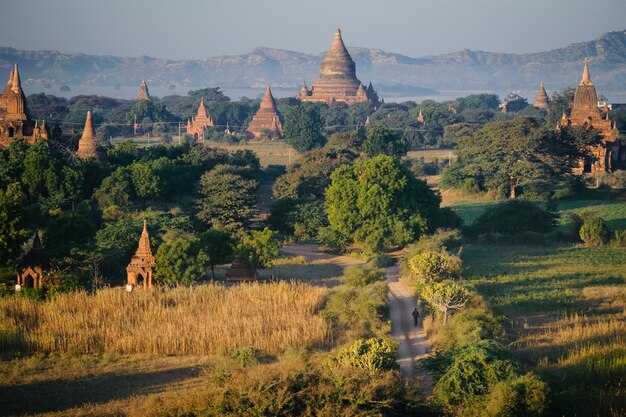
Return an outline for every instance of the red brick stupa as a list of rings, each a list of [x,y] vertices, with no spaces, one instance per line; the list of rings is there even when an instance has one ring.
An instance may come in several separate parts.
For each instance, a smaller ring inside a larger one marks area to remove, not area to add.
[[[83,133],[79,141],[77,154],[76,155],[80,160],[93,159],[101,163],[104,159],[104,156],[99,146],[99,143],[96,138],[92,120],[91,111],[88,111],[84,128]]]
[[[147,85],[145,79],[142,79],[142,81],[136,97],[135,100],[150,100],[150,97]]]
[[[269,85],[268,85],[259,109],[253,118],[246,131],[246,133],[250,138],[260,137],[268,132],[279,137],[282,137],[283,131],[283,118],[278,110]]]
[[[329,103],[336,102],[344,102],[348,104],[370,101],[376,104],[378,103],[378,97],[371,84],[367,88],[362,84],[356,76],[355,64],[347,50],[343,42],[340,29],[337,29],[332,45],[321,64],[320,77],[312,86],[310,91],[304,83],[297,98],[303,101],[325,102]]]

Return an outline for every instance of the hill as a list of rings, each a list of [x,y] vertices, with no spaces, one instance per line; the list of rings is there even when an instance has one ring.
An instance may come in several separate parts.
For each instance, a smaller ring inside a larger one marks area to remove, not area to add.
[[[605,33],[597,39],[545,52],[522,54],[512,54],[465,50],[452,53],[415,58],[382,50],[356,47],[349,49],[357,65],[358,76],[365,83],[372,81],[375,86],[388,86],[397,89],[422,87],[427,89],[462,90],[534,90],[542,79],[550,91],[575,85],[579,78],[584,57],[590,57],[592,76],[600,92],[624,92],[626,83],[626,31]],[[97,56],[80,53],[67,54],[56,51],[26,51],[0,46],[0,73],[7,74],[13,63],[18,62],[24,83],[32,85],[56,84],[113,86],[118,85],[138,86],[143,77],[153,85],[173,85],[186,87],[215,86],[235,88],[262,87],[269,83],[276,87],[295,88],[305,80],[310,84],[317,77],[323,53],[316,55],[269,48],[257,48],[247,54],[219,56],[196,60],[171,60],[144,56],[136,57]]]

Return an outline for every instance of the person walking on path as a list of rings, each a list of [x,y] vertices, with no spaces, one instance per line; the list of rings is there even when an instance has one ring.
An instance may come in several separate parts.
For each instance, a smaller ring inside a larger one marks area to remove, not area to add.
[[[415,328],[416,326],[417,328],[419,321],[419,319],[420,315],[418,310],[417,307],[413,310],[412,314]]]

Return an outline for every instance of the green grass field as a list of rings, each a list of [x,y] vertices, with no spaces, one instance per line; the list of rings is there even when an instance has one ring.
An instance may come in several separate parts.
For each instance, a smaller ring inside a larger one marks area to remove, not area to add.
[[[568,222],[570,213],[580,213],[584,211],[590,210],[598,214],[605,219],[610,230],[617,230],[626,229],[626,201],[588,200],[558,200],[558,206],[561,213],[560,225],[565,226]],[[465,225],[469,225],[487,209],[496,205],[498,201],[478,200],[467,199],[454,200],[450,205],[463,220]]]
[[[469,245],[464,247],[462,256],[466,270],[465,277],[484,297],[492,309],[505,317],[509,325],[509,342],[515,353],[527,367],[537,372],[550,386],[550,416],[625,416],[626,410],[626,248],[587,248],[580,246],[557,247],[493,246]]]

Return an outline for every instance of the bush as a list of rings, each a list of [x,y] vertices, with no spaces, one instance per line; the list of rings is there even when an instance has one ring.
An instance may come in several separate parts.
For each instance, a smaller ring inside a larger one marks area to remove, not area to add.
[[[332,250],[340,252],[344,252],[346,248],[350,242],[350,239],[331,227],[327,226],[319,229],[317,238],[321,245]]]
[[[394,258],[384,255],[380,255],[376,256],[372,259],[370,261],[373,265],[379,268],[383,268],[392,266],[396,263],[395,262]]]
[[[605,173],[605,172],[598,174],[597,178],[600,185],[616,189],[626,189],[626,171],[622,170],[618,170],[611,173]]]
[[[446,251],[434,252],[429,251],[415,255],[408,260],[409,267],[412,271],[422,283],[427,283],[433,280],[439,280],[447,278],[456,278],[460,275],[461,269],[461,261],[458,257],[450,255]]]
[[[547,384],[542,381],[534,374],[529,373],[510,380],[497,383],[490,392],[484,411],[485,417],[537,417],[542,416],[546,406],[547,394]]]
[[[394,339],[376,338],[365,339],[359,339],[351,345],[344,348],[337,352],[330,360],[331,365],[335,364],[373,371],[380,370],[391,370],[397,368],[396,357],[397,344]]]
[[[521,200],[511,200],[499,204],[493,207],[488,209],[474,221],[473,226],[474,231],[478,233],[500,233],[510,235],[516,235],[528,231],[540,233],[547,233],[553,230],[556,224],[557,217],[555,213],[547,211],[536,205],[530,202]]]
[[[434,389],[435,402],[447,412],[456,415],[473,415],[470,411],[478,409],[484,402],[492,388],[498,383],[516,378],[518,369],[517,364],[508,358],[506,349],[496,342],[490,341],[481,341],[477,343],[468,344],[452,350],[438,363],[441,376],[436,383]]]
[[[603,218],[598,216],[590,216],[585,218],[579,232],[580,238],[586,245],[593,246],[601,246],[606,244],[609,239],[609,230]]]
[[[492,339],[498,341],[504,337],[503,321],[503,317],[496,317],[489,309],[482,307],[472,307],[461,311],[451,317],[447,324],[439,328],[434,339],[434,343],[437,350],[442,351],[450,350],[457,346],[474,343],[484,340]]]
[[[356,265],[352,265],[347,267],[344,274],[343,281],[346,284],[355,287],[361,287],[378,282],[383,282],[386,280],[385,273],[381,270],[373,266],[368,265],[362,266]]]
[[[626,229],[622,230],[618,230],[614,232],[614,237],[611,242],[611,245],[618,247],[626,247]]]
[[[260,352],[252,346],[246,346],[235,350],[231,353],[231,357],[239,362],[240,365],[245,368],[259,363]]]

